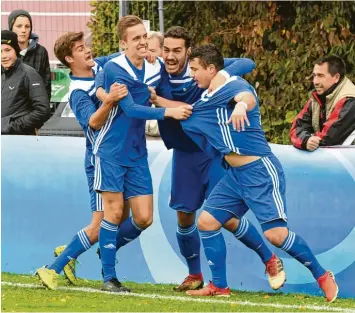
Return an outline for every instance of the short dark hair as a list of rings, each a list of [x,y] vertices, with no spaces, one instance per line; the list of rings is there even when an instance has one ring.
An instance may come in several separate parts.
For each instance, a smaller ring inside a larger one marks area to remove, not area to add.
[[[325,63],[328,63],[328,67],[329,73],[333,76],[339,73],[341,79],[345,76],[346,72],[346,66],[344,60],[339,57],[335,55],[327,55],[329,56],[324,56],[318,59],[315,63],[317,65],[321,65]]]
[[[192,49],[192,51],[189,57],[189,60],[193,60],[194,58],[198,58],[200,59],[200,63],[204,69],[206,69],[208,65],[212,64],[215,65],[215,66],[218,71],[224,68],[224,59],[222,54],[216,46],[212,44],[205,44],[207,45],[202,45],[199,47]]]
[[[85,37],[83,32],[69,32],[67,33],[66,33],[61,36],[56,40],[54,48],[54,52],[59,61],[66,66],[69,67],[69,64],[66,62],[65,57],[68,56],[72,56],[72,50],[76,42],[81,40]]]
[[[183,27],[179,26],[175,26],[170,28],[165,32],[164,37],[165,38],[170,38],[183,39],[185,42],[185,46],[187,49],[192,46],[191,45],[192,40],[190,35],[188,31]]]

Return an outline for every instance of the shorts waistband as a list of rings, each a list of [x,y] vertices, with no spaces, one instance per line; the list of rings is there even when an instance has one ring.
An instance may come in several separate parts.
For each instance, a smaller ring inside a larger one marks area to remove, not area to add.
[[[251,162],[247,164],[237,167],[233,167],[229,165],[225,160],[224,163],[225,164],[227,169],[232,169],[239,172],[244,171],[253,167],[257,166],[262,163],[265,158],[268,158],[272,160],[275,157],[273,156],[264,156],[259,159]]]

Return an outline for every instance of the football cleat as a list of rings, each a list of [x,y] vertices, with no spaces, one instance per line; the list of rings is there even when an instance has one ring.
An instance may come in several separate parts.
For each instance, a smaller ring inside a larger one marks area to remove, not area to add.
[[[330,303],[334,301],[337,297],[339,290],[338,286],[335,280],[334,274],[329,271],[325,271],[327,272],[323,275],[317,280],[320,287],[323,291],[328,302]]]
[[[124,292],[131,292],[131,290],[124,286],[115,278],[112,279],[104,283],[101,289],[101,290],[105,291],[114,292],[119,292],[117,293]]]
[[[210,283],[205,287],[201,289],[197,290],[190,290],[186,291],[186,294],[192,296],[211,296],[226,297],[230,297],[231,293],[229,287],[225,288],[221,288],[217,287],[210,281]]]
[[[75,285],[76,283],[76,273],[75,275],[76,264],[77,260],[72,258],[67,264],[68,265],[65,265],[63,270],[65,278],[69,281],[70,284]],[[66,246],[64,245],[65,246],[60,246],[56,248],[55,247],[54,253],[55,257],[57,257],[65,250]]]
[[[266,267],[265,272],[267,274],[269,283],[272,289],[277,290],[283,286],[286,280],[286,274],[283,268],[283,264],[282,259],[278,258],[274,253],[269,261],[265,263]]]
[[[58,286],[58,277],[59,275],[54,271],[56,270],[49,269],[45,267],[42,267],[36,271],[36,274],[39,278],[43,285],[49,289],[54,290],[56,290]]]
[[[194,275],[192,274],[188,275],[181,284],[173,288],[174,291],[183,292],[181,291],[194,290],[200,289],[203,287],[204,283],[202,273]]]

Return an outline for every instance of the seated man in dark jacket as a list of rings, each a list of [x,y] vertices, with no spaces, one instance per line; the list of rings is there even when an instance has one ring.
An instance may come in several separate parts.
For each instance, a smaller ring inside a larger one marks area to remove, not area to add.
[[[303,109],[296,117],[293,123],[290,134],[293,145],[297,148],[310,151],[314,151],[320,146],[347,145],[351,145],[354,139],[355,127],[355,85],[345,76],[346,70],[345,64],[343,60],[336,56],[327,56],[316,61],[313,71],[313,82],[315,89]]]
[[[1,103],[1,134],[35,135],[36,131],[49,119],[50,115],[49,98],[42,79],[35,69],[25,64],[18,58],[20,51],[16,33],[4,29],[1,33],[1,57],[2,73],[1,80],[2,84]]]

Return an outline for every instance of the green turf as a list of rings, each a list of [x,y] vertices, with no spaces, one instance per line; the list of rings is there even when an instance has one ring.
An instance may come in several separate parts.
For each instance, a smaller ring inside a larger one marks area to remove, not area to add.
[[[246,292],[234,291],[230,298],[213,298],[213,300],[231,301],[248,301],[253,303],[298,305],[302,308],[276,308],[268,306],[254,306],[231,303],[200,303],[169,299],[158,299],[151,297],[139,297],[125,296],[69,290],[50,291],[42,288],[36,289],[24,288],[2,285],[2,302],[1,307],[3,312],[31,312],[35,311],[40,312],[46,311],[51,312],[81,312],[85,311],[102,312],[122,311],[129,312],[173,312],[200,312],[204,311],[209,312],[235,311],[242,312],[300,312],[315,311],[306,307],[312,305],[342,308],[347,308],[355,311],[355,299],[339,299],[332,304],[327,304],[324,298],[297,294],[291,294],[256,292]],[[172,285],[152,284],[140,284],[128,282],[124,284],[137,294],[156,294],[164,296],[177,296],[188,297],[181,293],[172,292]],[[33,276],[2,273],[2,282],[29,284],[40,286],[39,280]],[[94,289],[100,289],[101,281],[91,281],[79,279],[76,287],[86,287]],[[59,286],[69,287],[62,277],[59,282]]]

